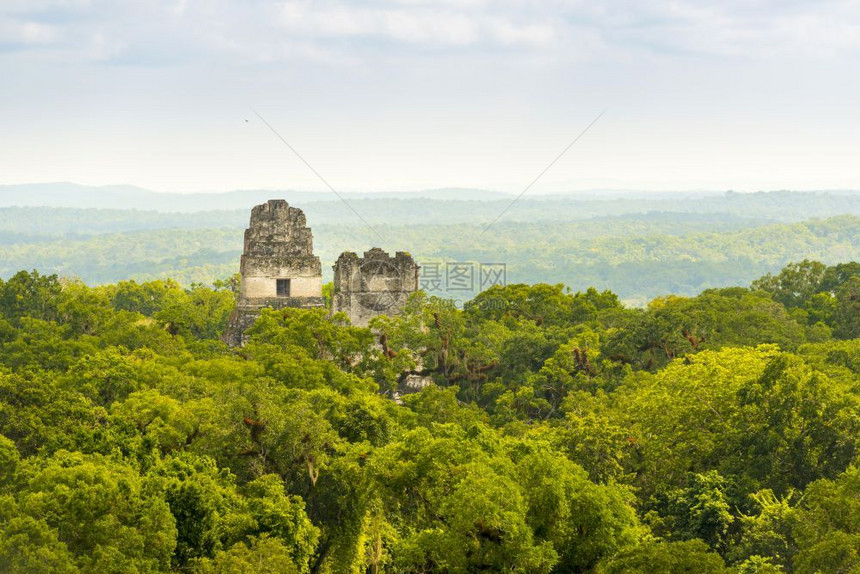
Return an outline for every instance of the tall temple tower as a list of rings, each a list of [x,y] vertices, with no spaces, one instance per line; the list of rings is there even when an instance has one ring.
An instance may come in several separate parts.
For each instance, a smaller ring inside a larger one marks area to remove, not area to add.
[[[236,307],[223,338],[231,346],[241,346],[246,340],[244,333],[253,323],[263,307],[279,308],[287,307],[310,308],[323,308],[321,262],[313,253],[313,236],[302,210],[289,206],[285,200],[270,200],[252,209],[249,226],[244,233],[244,248],[240,263],[241,289]]]

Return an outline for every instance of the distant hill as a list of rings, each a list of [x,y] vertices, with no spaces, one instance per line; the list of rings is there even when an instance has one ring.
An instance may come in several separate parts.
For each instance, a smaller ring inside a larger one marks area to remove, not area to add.
[[[376,226],[373,230],[363,226],[316,222],[313,227],[315,252],[322,260],[324,280],[331,280],[331,265],[343,250],[363,251],[377,245],[391,252],[399,249],[411,252],[422,265],[444,270],[450,262],[468,262],[473,271],[483,263],[504,264],[508,282],[561,282],[577,290],[591,286],[614,289],[627,302],[641,304],[660,294],[692,295],[710,287],[745,284],[766,273],[777,271],[788,262],[811,258],[830,264],[860,259],[860,216],[847,216],[796,223],[758,223],[729,216],[667,213],[610,217],[548,224],[541,222],[501,222],[486,234],[481,226],[470,224]],[[171,277],[186,285],[229,277],[238,270],[244,223],[220,227],[134,229],[119,232],[129,221],[108,219],[85,234],[69,220],[57,217],[57,232],[65,226],[68,233],[57,235],[44,228],[39,235],[23,236],[16,231],[4,231],[0,219],[0,241],[4,256],[0,261],[0,278],[7,278],[23,268],[78,277],[91,284],[108,283],[130,278],[140,280]],[[75,210],[61,213],[84,223],[90,214],[95,224],[100,210]],[[457,291],[442,295],[466,299],[475,294]]]
[[[132,186],[89,187],[71,183],[0,185],[0,219],[6,219],[9,225],[0,222],[0,228],[29,235],[58,233],[57,224],[67,233],[84,233],[172,227],[192,228],[246,225],[251,207],[274,198],[282,198],[303,209],[311,226],[327,223],[346,225],[433,225],[469,223],[482,226],[506,221],[541,222],[579,221],[593,218],[660,213],[699,214],[717,218],[728,217],[756,222],[789,222],[849,214],[860,215],[860,193],[847,191],[800,192],[780,191],[750,193],[720,192],[580,192],[564,195],[526,195],[518,197],[491,191],[455,188],[407,192],[353,193],[312,192],[289,190],[240,190],[228,192],[187,194],[155,192]],[[82,211],[58,213],[57,209]]]
[[[241,190],[213,193],[162,193],[128,185],[88,186],[66,182],[0,185],[0,207],[24,206],[36,206],[82,208],[150,210],[165,212],[191,212],[221,210],[246,209],[275,197],[286,198],[290,203],[305,205],[310,203],[340,201],[336,195],[330,192],[314,192],[290,190]],[[387,192],[373,193],[339,192],[341,197],[354,199],[415,199],[489,201],[513,197],[500,192],[470,189],[451,188],[409,192]]]
[[[344,194],[347,204],[331,193],[261,190],[198,194],[164,194],[129,186],[91,187],[62,183],[0,187],[0,279],[25,268],[80,277],[90,283],[107,283],[127,278],[144,279],[171,277],[185,284],[222,279],[236,272],[242,244],[242,230],[247,226],[251,206],[278,196],[303,209],[314,234],[315,251],[322,259],[325,279],[331,279],[331,265],[343,250],[362,251],[374,246],[411,252],[422,262],[504,262],[510,282],[563,282],[578,290],[591,286],[614,289],[628,302],[642,303],[657,295],[671,293],[690,295],[709,287],[744,284],[791,261],[812,257],[829,264],[860,259],[860,196],[857,192],[649,193],[524,196],[512,204],[514,196],[478,190],[445,189],[406,193]]]

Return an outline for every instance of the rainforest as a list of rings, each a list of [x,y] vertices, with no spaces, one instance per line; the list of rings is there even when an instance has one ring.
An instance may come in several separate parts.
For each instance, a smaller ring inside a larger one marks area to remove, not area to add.
[[[461,307],[418,291],[400,316],[374,318],[370,328],[358,328],[326,310],[264,309],[245,346],[232,350],[219,340],[235,303],[236,278],[184,288],[170,279],[97,285],[24,270],[0,282],[0,572],[190,572],[199,573],[456,572],[698,572],[702,573],[851,572],[860,567],[860,402],[860,264],[803,260],[742,286],[705,290],[696,296],[655,298],[642,308],[624,306],[610,290],[572,291],[560,284],[512,284],[488,289]],[[402,390],[408,376],[428,381],[418,393]]]

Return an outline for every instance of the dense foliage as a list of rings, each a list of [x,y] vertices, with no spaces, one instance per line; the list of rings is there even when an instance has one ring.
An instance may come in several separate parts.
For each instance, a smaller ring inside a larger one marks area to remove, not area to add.
[[[571,292],[559,285],[512,285],[487,290],[462,309],[419,291],[399,318],[377,318],[369,331],[323,311],[266,310],[252,328],[247,346],[231,351],[218,340],[234,304],[233,283],[185,289],[170,281],[124,282],[98,287],[24,271],[0,283],[0,572],[547,572],[698,572],[703,573],[850,572],[860,568],[860,401],[860,263],[828,266],[805,260],[743,287],[708,290],[697,296],[656,298],[645,309],[626,309],[610,291]],[[405,379],[429,381],[423,391],[399,396]]]

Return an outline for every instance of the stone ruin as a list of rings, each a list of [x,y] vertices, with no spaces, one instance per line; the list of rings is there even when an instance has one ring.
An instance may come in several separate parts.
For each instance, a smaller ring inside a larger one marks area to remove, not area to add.
[[[245,332],[254,322],[263,307],[323,308],[321,262],[313,253],[313,236],[302,210],[289,206],[285,200],[271,200],[252,209],[249,226],[244,233],[244,248],[240,263],[241,287],[236,308],[231,317],[223,338],[230,346],[241,346],[246,340]]]
[[[251,327],[263,308],[323,308],[321,266],[319,258],[313,254],[313,237],[303,212],[282,200],[270,200],[252,209],[249,226],[245,232],[243,253],[240,264],[241,288],[236,307],[222,339],[230,346],[241,346],[247,341],[246,330]],[[394,315],[402,310],[410,294],[417,290],[419,268],[410,255],[398,251],[393,258],[380,248],[373,248],[361,258],[351,252],[342,253],[334,266],[334,289],[332,312],[345,312],[354,325],[367,326],[370,319],[379,315]]]
[[[334,292],[332,302],[332,312],[345,312],[353,325],[367,326],[371,318],[381,315],[394,315],[402,311],[410,294],[418,289],[418,280],[419,267],[408,253],[398,251],[393,258],[380,248],[373,248],[361,257],[351,251],[342,253],[334,266]]]

